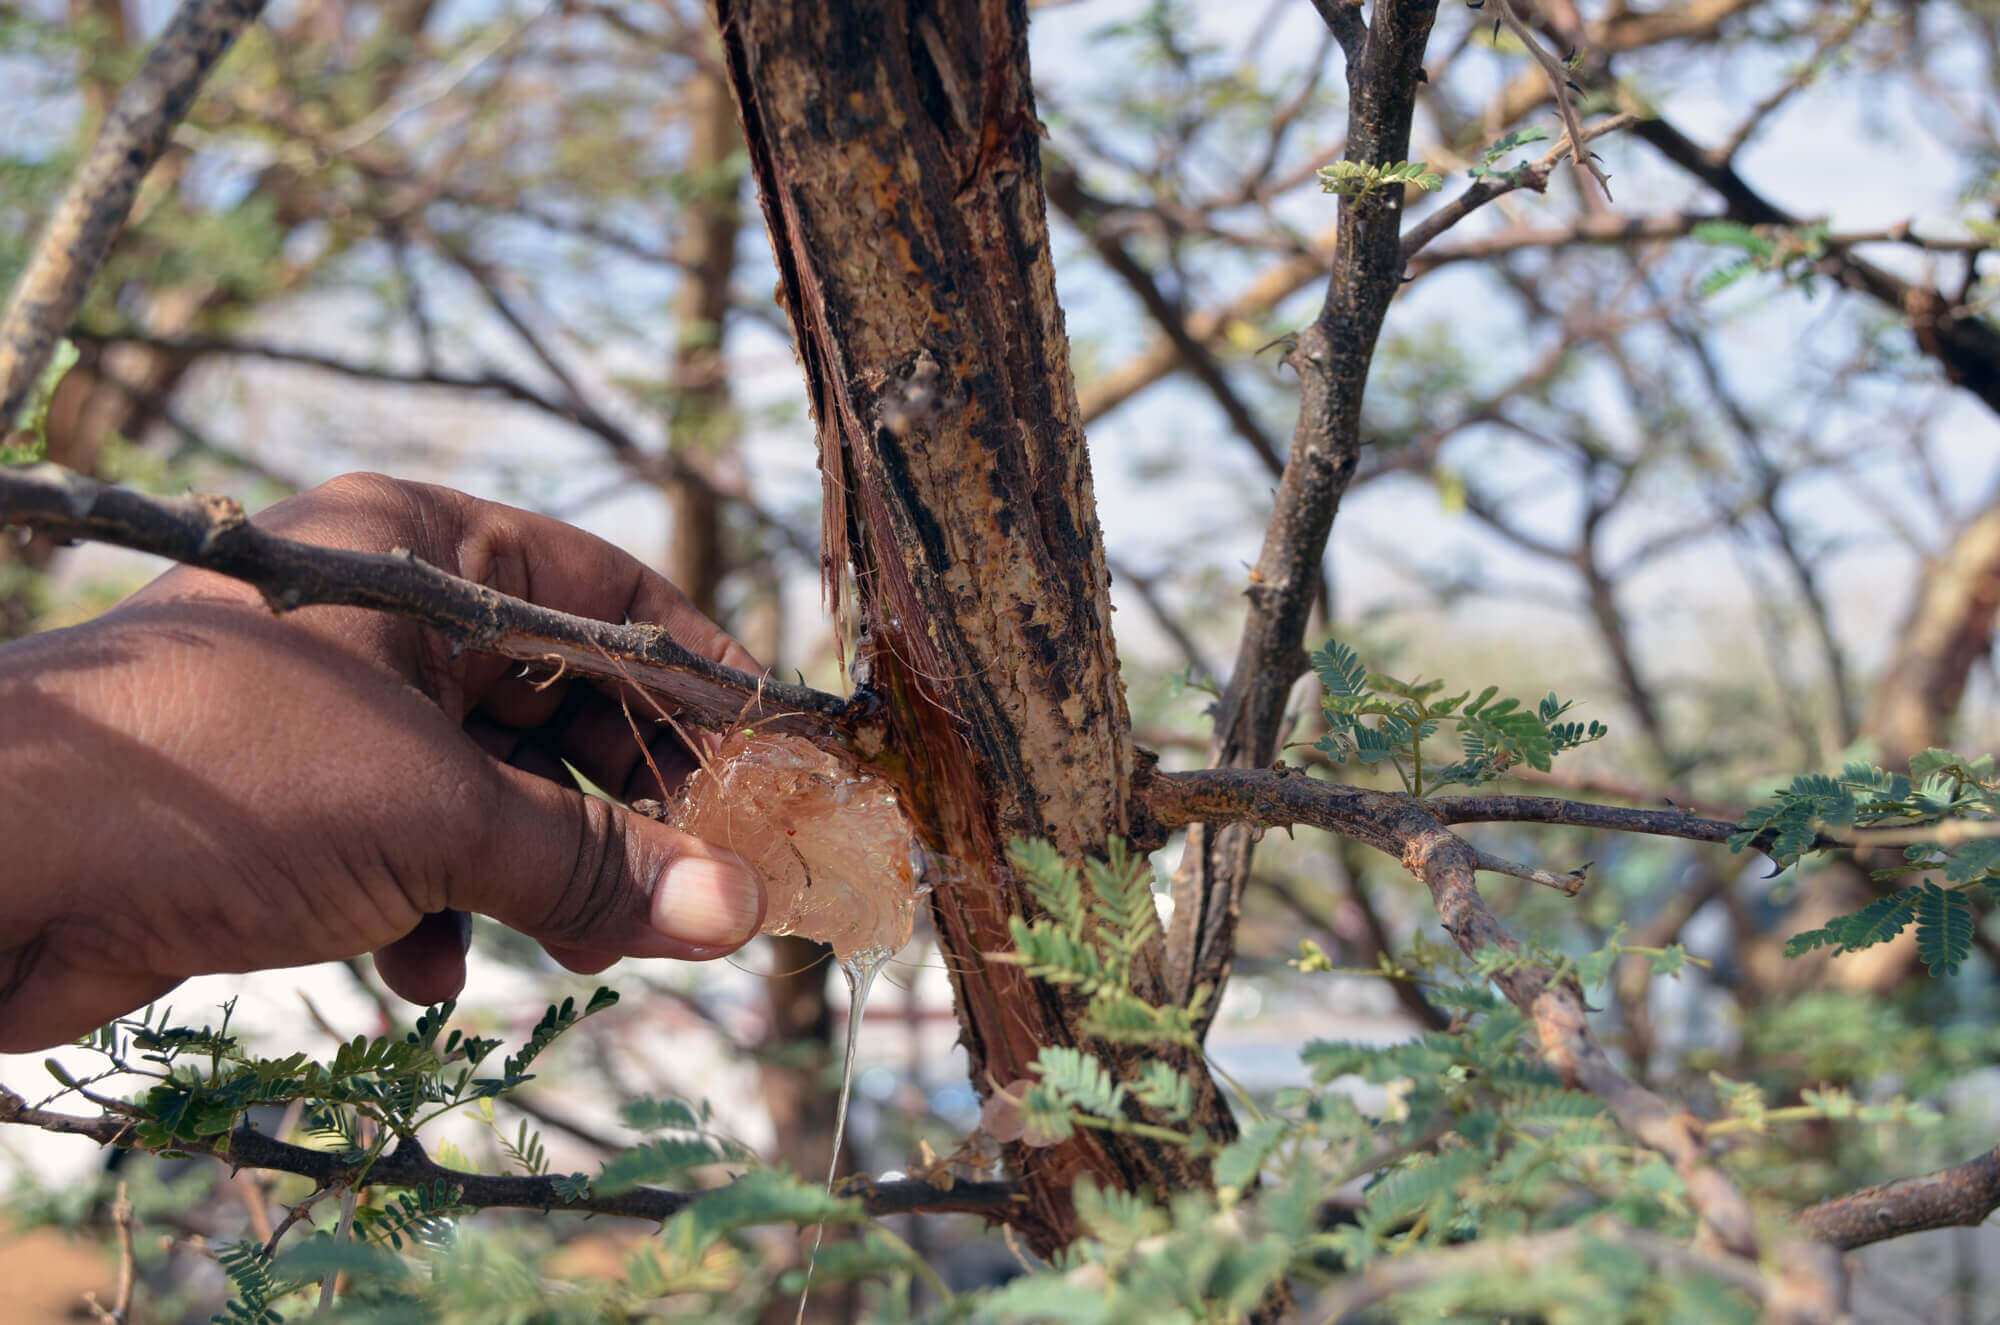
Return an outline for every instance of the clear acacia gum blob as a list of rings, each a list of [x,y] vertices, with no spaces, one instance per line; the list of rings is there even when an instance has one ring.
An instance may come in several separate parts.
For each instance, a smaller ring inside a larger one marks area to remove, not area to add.
[[[755,870],[765,890],[764,934],[793,934],[827,943],[842,964],[876,961],[902,948],[910,939],[916,902],[924,891],[917,867],[924,857],[890,783],[801,738],[782,735],[737,735],[727,739],[688,781],[670,819],[676,827],[736,852]]]

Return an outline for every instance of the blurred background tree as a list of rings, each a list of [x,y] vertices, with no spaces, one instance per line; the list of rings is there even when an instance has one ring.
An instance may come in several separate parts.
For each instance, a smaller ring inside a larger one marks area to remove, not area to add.
[[[1547,76],[1489,10],[1445,6],[1429,45],[1411,155],[1445,177],[1437,196],[1411,200],[1406,273],[1369,380],[1363,457],[1336,526],[1312,639],[1336,632],[1385,668],[1579,695],[1614,736],[1525,788],[1736,814],[1778,774],[1992,743],[1992,631],[2000,597],[2000,350],[1987,245],[2000,239],[2000,15],[1984,4],[1725,0],[1655,9],[1552,1],[1514,7],[1568,63],[1580,114],[1633,120],[1594,143],[1617,199],[1542,155],[1562,133]],[[307,2],[277,5],[222,66],[147,185],[79,326],[82,357],[51,413],[52,458],[164,493],[192,486],[262,501],[356,467],[430,479],[583,522],[652,560],[777,670],[837,689],[832,635],[812,596],[819,569],[815,452],[708,14],[695,4]],[[1057,249],[1141,741],[1173,764],[1200,758],[1298,400],[1282,344],[1316,309],[1334,235],[1318,171],[1340,157],[1346,116],[1340,6],[1083,3],[1037,6],[1031,30]],[[1907,939],[1844,958],[1782,959],[1784,940],[1870,897],[1869,860],[1763,878],[1717,846],[1495,826],[1474,836],[1500,856],[1594,866],[1582,899],[1498,886],[1495,909],[1576,949],[1682,943],[1714,964],[1664,986],[1638,957],[1619,965],[1599,1029],[1647,1084],[1699,1105],[1717,1072],[1791,1101],[1807,1086],[1889,1084],[1940,1106],[1946,1125],[1918,1134],[1815,1129],[1763,1140],[1751,1170],[1759,1187],[1798,1203],[1963,1158],[1992,1142],[1993,938],[1982,931],[1974,975],[1933,984]],[[745,1139],[815,1174],[831,1143],[835,1009],[823,950],[781,939],[744,956],[745,972],[622,968],[626,1004],[578,1030],[561,1076],[518,1100],[556,1145],[608,1152],[621,1096],[704,1095]],[[1339,967],[1365,972],[1437,925],[1428,900],[1390,861],[1304,829],[1260,848],[1211,1055],[1257,1094],[1291,1083],[1304,1038],[1394,1038],[1450,1020],[1414,982],[1292,969],[1305,934]],[[0,55],[14,128],[0,154],[0,280],[11,281],[44,212],[167,10],[138,0],[75,0],[0,13]],[[936,958],[919,940],[869,1019],[853,1165],[879,1173],[952,1148],[976,1119]],[[0,638],[64,623],[102,608],[149,570],[35,541],[0,550]],[[1868,1318],[1969,1319],[1990,1284],[1971,1233],[1874,1254],[1856,1289]],[[504,1025],[570,982],[497,932],[469,1003]],[[185,1237],[258,1226],[275,1198],[242,1176],[227,1201],[181,1189],[146,1215]],[[340,1038],[405,1019],[361,964],[314,986],[313,1017]],[[959,1284],[1006,1271],[1012,1257],[973,1230],[915,1220],[912,1233]],[[85,1218],[99,1189],[21,1200],[16,1218]],[[595,1234],[579,1224],[546,1272],[586,1275]],[[1304,703],[1290,739],[1309,747],[1319,717]],[[828,1292],[814,1309],[844,1319],[854,1304]]]

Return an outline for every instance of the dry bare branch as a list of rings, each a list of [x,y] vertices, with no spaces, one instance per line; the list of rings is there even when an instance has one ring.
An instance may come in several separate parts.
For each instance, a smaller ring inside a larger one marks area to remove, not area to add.
[[[1973,1159],[1927,1175],[1877,1185],[1823,1201],[1799,1213],[1794,1223],[1807,1235],[1843,1252],[1925,1230],[1948,1227],[1978,1227],[2000,1206],[2000,1146]]]
[[[689,720],[723,729],[748,721],[852,748],[879,748],[880,728],[867,703],[736,671],[691,653],[653,624],[597,622],[528,603],[444,572],[409,553],[384,555],[318,546],[278,537],[249,522],[240,506],[228,498],[198,495],[168,502],[93,480],[50,463],[0,471],[0,524],[17,524],[58,536],[112,543],[227,575],[255,586],[275,613],[317,604],[366,607],[418,620],[438,630],[457,645],[533,663],[553,663],[612,682],[638,684],[672,697]]]
[[[266,0],[185,0],[121,96],[48,223],[16,283],[0,326],[0,430],[9,427],[46,364],[58,339],[68,330],[98,269],[128,217],[140,184],[189,110],[207,74],[233,42],[262,12]]]

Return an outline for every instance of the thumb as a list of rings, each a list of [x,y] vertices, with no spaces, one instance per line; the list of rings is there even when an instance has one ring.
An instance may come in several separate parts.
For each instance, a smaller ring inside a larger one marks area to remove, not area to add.
[[[476,871],[454,884],[451,906],[485,913],[556,950],[568,965],[570,956],[600,955],[600,966],[619,956],[668,957],[704,960],[732,951],[754,936],[762,921],[764,898],[757,878],[741,857],[686,833],[513,767],[494,765],[504,791]]]

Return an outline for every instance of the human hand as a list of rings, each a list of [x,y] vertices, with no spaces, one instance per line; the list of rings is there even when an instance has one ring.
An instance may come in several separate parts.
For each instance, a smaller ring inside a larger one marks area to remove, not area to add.
[[[8,843],[8,886],[0,891],[0,1049],[38,1048],[73,1037],[162,995],[189,975],[311,963],[372,952],[385,983],[416,1003],[451,998],[463,984],[469,912],[487,914],[536,939],[565,967],[593,973],[623,956],[713,958],[756,933],[763,903],[754,877],[733,854],[578,792],[562,761],[623,800],[668,795],[693,766],[692,754],[635,699],[630,714],[648,738],[644,754],[617,695],[589,681],[524,677],[518,662],[450,649],[435,633],[403,619],[357,609],[310,607],[275,619],[250,587],[206,572],[176,567],[98,620],[0,649],[0,840]],[[746,671],[762,669],[667,582],[609,544],[555,521],[438,488],[364,475],[339,479],[268,510],[256,522],[296,540],[382,552],[403,546],[443,569],[535,603],[591,618],[661,623],[687,649]]]

